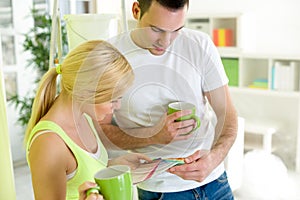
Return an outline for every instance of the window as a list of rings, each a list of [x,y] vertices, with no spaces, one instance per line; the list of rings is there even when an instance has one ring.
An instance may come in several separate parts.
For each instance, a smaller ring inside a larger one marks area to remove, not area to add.
[[[12,4],[11,0],[1,0],[0,5],[0,17],[1,21],[0,25],[0,29],[3,28],[9,28],[13,26],[12,13]]]
[[[4,35],[4,33],[1,37],[2,53],[3,66],[7,66],[16,65],[15,47],[14,36],[12,35]]]

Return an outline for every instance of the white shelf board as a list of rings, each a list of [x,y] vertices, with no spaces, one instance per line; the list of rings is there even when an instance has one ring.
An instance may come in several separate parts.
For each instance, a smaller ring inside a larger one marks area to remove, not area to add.
[[[244,58],[259,59],[265,59],[284,60],[299,60],[300,62],[300,56],[295,54],[272,54],[261,52],[263,53],[253,52],[247,52],[243,51],[240,56]]]
[[[222,58],[223,57],[238,58],[239,58],[242,50],[241,48],[234,46],[232,47],[217,47],[218,50]]]
[[[261,89],[255,89],[244,87],[230,87],[230,92],[234,93],[243,94],[249,94],[263,96],[275,97],[288,98],[300,98],[300,92],[298,91],[280,91]]]

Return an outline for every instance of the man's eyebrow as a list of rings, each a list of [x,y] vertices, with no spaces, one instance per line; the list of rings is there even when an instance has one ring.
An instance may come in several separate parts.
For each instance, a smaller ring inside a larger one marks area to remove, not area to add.
[[[150,25],[151,28],[153,28],[157,29],[162,32],[168,32],[170,31],[165,30],[153,25]],[[183,28],[184,26],[185,25],[182,26],[177,29],[173,31],[170,32],[175,32],[176,32]]]

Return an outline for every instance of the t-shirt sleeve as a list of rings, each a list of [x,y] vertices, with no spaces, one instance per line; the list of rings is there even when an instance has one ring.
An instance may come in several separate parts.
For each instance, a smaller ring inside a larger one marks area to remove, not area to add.
[[[212,41],[209,39],[207,41],[207,45],[204,51],[202,52],[204,53],[203,58],[203,64],[204,66],[202,87],[204,91],[205,92],[213,90],[228,84],[228,78],[226,74],[219,54],[217,49],[214,45]]]

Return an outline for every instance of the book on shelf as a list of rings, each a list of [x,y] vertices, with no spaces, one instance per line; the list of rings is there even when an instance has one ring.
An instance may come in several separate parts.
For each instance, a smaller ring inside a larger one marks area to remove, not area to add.
[[[216,46],[222,47],[233,46],[233,33],[232,29],[225,29],[219,28],[221,29],[214,29],[213,32],[213,41]]]
[[[236,58],[227,58],[223,57],[222,60],[222,64],[223,62],[224,69],[229,80],[228,86],[238,86],[239,76],[239,60]]]
[[[268,89],[268,79],[261,78],[257,78],[259,79],[255,79],[248,87],[250,88],[261,89]]]
[[[299,89],[299,67],[300,67],[298,63],[293,61],[286,63],[278,61],[277,60],[272,68],[271,79],[271,88],[272,90],[285,91],[298,91]]]

